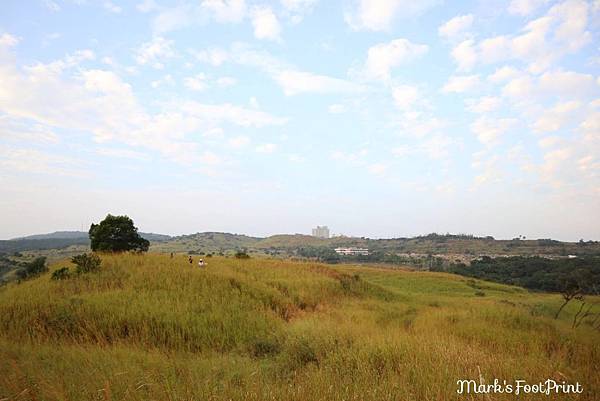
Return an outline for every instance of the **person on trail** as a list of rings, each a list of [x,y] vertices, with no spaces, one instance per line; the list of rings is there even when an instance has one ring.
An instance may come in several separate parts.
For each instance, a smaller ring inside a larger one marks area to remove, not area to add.
[[[192,264],[193,264],[193,260],[192,256],[189,256],[189,263]]]
[[[199,259],[201,260],[198,262],[199,267],[204,267],[205,265],[205,261],[204,263],[203,259]]]
[[[174,255],[172,251],[170,254],[170,258],[172,259]]]

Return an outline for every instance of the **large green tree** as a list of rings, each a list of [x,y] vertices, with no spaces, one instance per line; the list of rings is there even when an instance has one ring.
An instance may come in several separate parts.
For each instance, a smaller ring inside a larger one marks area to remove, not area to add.
[[[134,225],[133,221],[127,216],[115,216],[108,214],[106,218],[98,224],[92,224],[89,230],[89,235],[91,243],[91,249],[94,251],[102,251],[119,252],[132,250],[137,251],[147,251],[149,246],[149,241],[143,238],[138,234],[138,230]]]

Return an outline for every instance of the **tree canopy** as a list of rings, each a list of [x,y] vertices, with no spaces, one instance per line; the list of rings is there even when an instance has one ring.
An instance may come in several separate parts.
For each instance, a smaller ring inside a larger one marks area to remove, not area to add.
[[[149,246],[149,241],[143,238],[139,235],[138,230],[134,225],[133,221],[127,216],[115,216],[108,214],[106,218],[98,224],[92,224],[89,230],[90,243],[92,251],[101,251],[120,252],[132,250],[137,251],[147,251]]]

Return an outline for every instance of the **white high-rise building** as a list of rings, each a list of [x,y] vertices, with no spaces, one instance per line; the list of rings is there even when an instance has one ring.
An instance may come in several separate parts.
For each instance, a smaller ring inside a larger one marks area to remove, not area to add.
[[[312,236],[320,238],[329,238],[330,236],[329,228],[326,226],[316,226],[318,227],[312,229]]]

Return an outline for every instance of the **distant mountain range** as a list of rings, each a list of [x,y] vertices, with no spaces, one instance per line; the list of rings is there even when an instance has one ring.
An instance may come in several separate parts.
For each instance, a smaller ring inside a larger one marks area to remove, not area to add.
[[[0,240],[0,253],[12,253],[30,250],[37,250],[60,249],[75,245],[90,245],[89,237],[87,232],[79,231],[58,231],[53,233],[39,234],[16,238],[8,240]],[[170,240],[172,237],[168,235],[139,232],[142,237],[154,243]]]
[[[31,235],[12,239],[9,241],[26,240],[55,239],[79,239],[84,238],[89,239],[88,232],[80,231],[57,231],[52,233]],[[168,240],[172,238],[172,236],[160,234],[152,233],[148,233],[140,232],[139,234],[144,238],[150,241],[164,241]]]
[[[140,234],[151,242],[151,251],[161,252],[212,253],[226,253],[242,249],[251,252],[266,254],[288,256],[298,254],[298,249],[309,248],[364,247],[374,252],[389,254],[421,254],[493,255],[600,255],[600,242],[564,242],[548,239],[527,239],[497,240],[492,237],[477,237],[468,235],[434,234],[409,238],[375,239],[342,236],[324,239],[302,234],[288,234],[275,235],[264,238],[237,234],[217,232],[206,232],[177,236],[141,232]],[[0,252],[5,254],[30,250],[62,249],[74,245],[89,245],[88,233],[80,231],[61,231],[52,233],[34,235],[8,240],[0,241]]]

